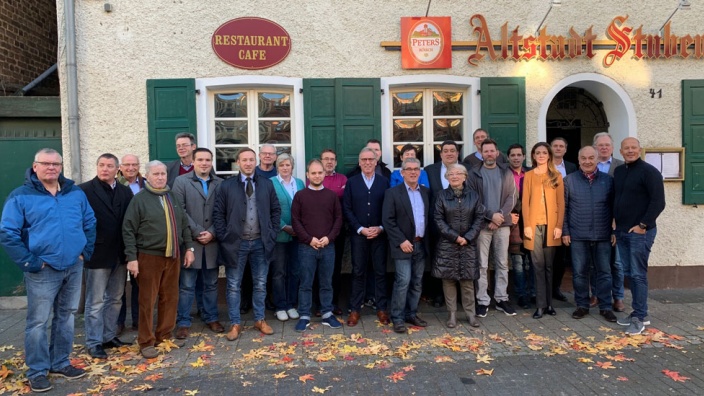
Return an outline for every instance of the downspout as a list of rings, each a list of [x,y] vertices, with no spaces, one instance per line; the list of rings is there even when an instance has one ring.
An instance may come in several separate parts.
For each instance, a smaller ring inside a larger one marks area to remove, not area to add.
[[[76,42],[75,15],[74,0],[65,0],[64,5],[66,52],[68,111],[68,126],[71,161],[71,178],[77,182],[81,182],[81,161],[78,100],[76,56]]]

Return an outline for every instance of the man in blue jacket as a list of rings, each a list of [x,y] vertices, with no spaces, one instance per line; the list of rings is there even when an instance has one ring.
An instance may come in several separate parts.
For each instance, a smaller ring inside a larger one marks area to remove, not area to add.
[[[36,153],[32,168],[27,170],[25,184],[14,190],[7,198],[0,223],[0,242],[11,259],[23,270],[27,296],[27,312],[25,336],[25,362],[29,368],[26,375],[34,392],[49,391],[52,387],[47,377],[48,373],[72,379],[84,377],[86,372],[69,364],[69,355],[73,348],[74,326],[74,315],[79,303],[84,260],[89,260],[93,252],[96,235],[96,219],[84,192],[62,174],[62,156],[53,149],[45,148]],[[47,328],[53,311],[51,343],[47,336]]]
[[[582,320],[589,312],[590,303],[589,296],[589,270],[592,265],[596,271],[596,287],[600,315],[610,322],[616,322],[617,318],[611,309],[611,287],[612,283],[610,262],[611,248],[615,241],[612,229],[614,187],[613,178],[597,169],[597,151],[591,146],[585,146],[578,152],[579,171],[571,173],[564,179],[565,193],[565,212],[562,236],[563,243],[567,246],[571,246],[573,270],[573,280],[576,308],[571,317]]]

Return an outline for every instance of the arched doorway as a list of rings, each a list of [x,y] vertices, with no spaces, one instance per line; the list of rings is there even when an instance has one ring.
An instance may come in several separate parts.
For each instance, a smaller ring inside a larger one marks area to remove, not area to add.
[[[576,154],[581,146],[591,144],[591,139],[596,132],[608,131],[613,137],[615,144],[614,157],[622,158],[617,150],[621,141],[627,137],[637,137],[637,126],[635,110],[630,98],[623,88],[613,80],[603,75],[594,73],[580,73],[568,77],[560,81],[550,90],[542,101],[538,119],[538,141],[548,141],[548,120],[551,115],[551,106],[565,100],[570,101],[572,96],[582,101],[582,112],[578,114],[582,123],[593,126],[596,120],[586,120],[588,112],[595,111],[599,118],[602,112],[605,117],[604,125],[607,129],[580,132],[579,143],[569,144],[566,158],[571,161],[576,158]],[[551,127],[556,125],[553,117]],[[566,94],[561,95],[564,89]],[[567,113],[567,119],[571,117]],[[554,100],[559,96],[558,101]]]
[[[595,134],[599,132],[608,131],[609,124],[603,108],[603,103],[588,91],[583,88],[571,87],[565,87],[553,99],[549,107],[546,118],[546,141],[550,142],[557,137],[564,138],[568,144],[568,149],[564,159],[573,163],[578,163],[577,158],[578,149],[586,145],[590,145]]]

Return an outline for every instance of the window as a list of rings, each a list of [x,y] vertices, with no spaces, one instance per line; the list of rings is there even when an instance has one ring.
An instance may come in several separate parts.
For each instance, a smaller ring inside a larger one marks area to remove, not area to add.
[[[466,90],[440,89],[427,88],[421,89],[392,90],[392,139],[394,163],[394,168],[400,168],[401,164],[399,157],[400,150],[406,144],[413,144],[418,151],[422,167],[440,160],[440,144],[446,140],[455,140],[462,149],[466,129],[465,98]]]
[[[273,144],[277,149],[277,154],[292,152],[292,143],[291,90],[265,89],[231,89],[213,92],[212,115],[214,136],[215,166],[216,173],[224,176],[234,174],[237,170],[235,159],[238,151],[242,148],[249,147],[258,152],[261,145],[266,143]]]

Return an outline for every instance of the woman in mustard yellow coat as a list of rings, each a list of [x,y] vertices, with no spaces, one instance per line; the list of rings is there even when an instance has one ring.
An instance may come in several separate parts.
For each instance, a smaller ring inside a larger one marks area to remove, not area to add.
[[[552,306],[552,270],[555,247],[561,245],[561,239],[565,205],[564,200],[564,186],[561,174],[555,167],[553,163],[553,155],[550,145],[544,142],[539,142],[532,148],[531,154],[533,169],[525,173],[523,185],[522,211],[524,226],[524,247],[531,252],[531,256],[535,271],[536,303],[537,309],[532,318],[539,319],[545,314],[555,315],[556,313]]]

